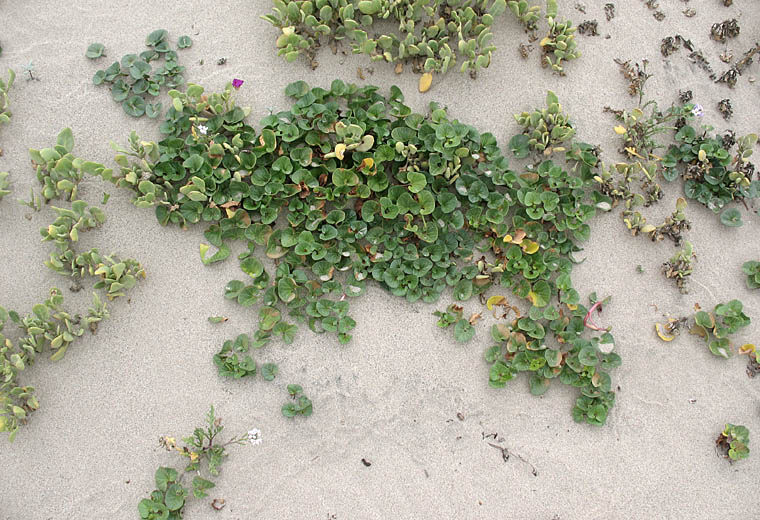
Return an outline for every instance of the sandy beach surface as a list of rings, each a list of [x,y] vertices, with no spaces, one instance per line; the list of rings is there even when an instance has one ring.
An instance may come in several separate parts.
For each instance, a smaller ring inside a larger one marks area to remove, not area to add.
[[[138,501],[151,493],[155,468],[183,462],[157,445],[160,435],[189,435],[213,402],[230,435],[260,428],[263,444],[232,449],[209,499],[191,501],[184,518],[357,520],[362,519],[756,519],[760,451],[733,465],[715,455],[714,441],[726,422],[746,425],[751,431],[750,450],[760,446],[760,379],[747,377],[745,356],[726,360],[713,356],[698,338],[685,334],[668,344],[656,338],[653,322],[739,298],[753,322],[736,337],[740,343],[760,341],[760,292],[746,289],[741,263],[760,259],[760,216],[740,206],[745,226],[729,229],[696,201],[686,209],[698,258],[688,294],[683,295],[660,273],[660,265],[677,251],[671,243],[630,236],[617,212],[597,216],[572,280],[584,299],[593,291],[613,298],[598,321],[612,326],[623,365],[612,372],[618,398],[605,427],[575,424],[570,415],[577,391],[557,383],[541,398],[530,396],[525,375],[499,390],[490,388],[483,353],[491,343],[488,322],[480,323],[471,343],[455,343],[450,331],[437,328],[432,312],[449,304],[450,292],[438,304],[408,303],[374,286],[351,306],[358,324],[352,342],[343,346],[302,326],[293,345],[272,344],[254,357],[281,367],[276,382],[221,379],[211,359],[225,340],[255,329],[255,313],[222,298],[225,283],[242,277],[236,259],[204,267],[197,256],[204,226],[161,228],[151,210],[132,207],[128,193],[91,177],[81,184],[82,198],[96,204],[108,192],[107,224],[83,237],[82,245],[141,260],[148,279],[111,307],[112,316],[95,335],[85,334],[57,364],[41,357],[23,380],[36,387],[41,406],[13,443],[0,439],[0,520],[136,519]],[[602,146],[605,162],[621,161],[612,118],[602,107],[630,108],[636,105],[613,59],[650,60],[648,94],[665,107],[676,101],[679,89],[691,89],[717,131],[759,132],[760,69],[756,59],[732,89],[714,82],[681,51],[663,59],[660,40],[678,33],[692,40],[719,73],[728,68],[717,56],[728,49],[738,57],[760,39],[760,8],[755,0],[735,0],[730,8],[717,0],[661,0],[662,22],[639,0],[615,1],[616,18],[606,21],[601,1],[584,0],[585,14],[574,8],[575,2],[561,2],[560,12],[576,22],[598,19],[600,36],[577,36],[583,57],[567,65],[565,78],[540,67],[537,49],[524,61],[516,48],[528,38],[511,15],[497,20],[493,63],[474,80],[455,71],[436,79],[430,92],[419,94],[415,73],[394,74],[393,67],[376,63],[371,74],[365,58],[322,50],[316,71],[301,60],[288,65],[273,50],[277,30],[258,17],[270,10],[268,0],[0,1],[0,75],[9,67],[20,73],[11,96],[13,121],[0,129],[0,171],[10,171],[14,192],[0,203],[0,305],[26,313],[54,287],[62,287],[69,308],[86,309],[90,291],[69,292],[70,281],[43,267],[50,249],[37,232],[55,218],[49,206],[36,213],[16,202],[37,185],[27,149],[51,146],[62,127],[73,128],[76,156],[113,165],[109,140],[124,144],[133,128],[145,139],[160,139],[156,121],[128,117],[105,88],[92,85],[92,74],[126,53],[143,51],[147,33],[165,27],[172,41],[187,33],[194,45],[179,53],[186,80],[217,91],[234,78],[246,80],[236,97],[239,106],[251,106],[251,121],[290,105],[283,88],[295,79],[327,87],[333,79],[379,86],[383,92],[398,84],[413,110],[424,113],[430,100],[448,106],[451,116],[497,136],[502,147],[519,130],[511,114],[542,106],[547,88],[553,90],[573,119],[580,140]],[[280,414],[288,383],[300,383],[314,403],[314,416],[290,421]],[[667,197],[648,212],[655,223],[671,212],[683,189],[681,181],[662,184]],[[709,39],[711,24],[737,17],[742,33],[724,45]],[[104,42],[108,56],[95,63],[83,57],[88,44]],[[726,123],[717,111],[717,102],[730,97],[735,115]],[[504,461],[492,435],[519,456]],[[26,81],[21,70],[31,59],[38,81]],[[215,326],[206,320],[211,315],[229,316],[229,322]],[[210,498],[224,498],[227,507],[215,513]],[[481,310],[474,299],[464,305],[467,313]],[[689,6],[698,12],[692,18],[681,13]],[[510,294],[496,287],[489,294]]]

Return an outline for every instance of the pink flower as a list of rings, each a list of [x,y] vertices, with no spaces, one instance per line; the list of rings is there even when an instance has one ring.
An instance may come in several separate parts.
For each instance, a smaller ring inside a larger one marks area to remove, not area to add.
[[[244,80],[239,79],[235,78],[232,82],[232,86],[236,89],[238,89],[243,85],[244,81]]]

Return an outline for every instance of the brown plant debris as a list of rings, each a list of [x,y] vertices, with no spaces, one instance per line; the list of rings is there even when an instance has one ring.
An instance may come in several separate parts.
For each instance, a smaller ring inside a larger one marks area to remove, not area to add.
[[[733,110],[732,105],[730,99],[726,98],[719,101],[718,106],[718,110],[721,114],[725,120],[729,120],[733,114]]]
[[[692,62],[696,63],[699,67],[707,73],[709,78],[713,80],[716,80],[716,75],[709,62],[704,56],[701,50],[697,50],[690,53],[689,58]]]
[[[733,38],[739,35],[740,31],[740,28],[736,19],[731,19],[718,23],[714,23],[711,28],[711,39],[721,42],[725,42],[727,38]]]
[[[598,22],[595,20],[587,20],[578,25],[577,29],[578,33],[582,35],[595,36],[599,36],[598,29]]]
[[[695,51],[692,42],[679,34],[676,35],[663,38],[661,42],[661,52],[664,57],[668,57],[675,52],[680,49],[682,45],[685,48],[690,51]]]
[[[629,93],[632,97],[638,95],[640,91],[643,87],[647,80],[651,75],[646,73],[642,67],[638,63],[630,64],[630,60],[624,62],[617,58],[613,61],[619,65],[620,71],[629,83]],[[645,66],[647,60],[643,60]]]
[[[609,21],[615,17],[615,5],[612,3],[606,3],[604,7],[604,10],[607,21]]]

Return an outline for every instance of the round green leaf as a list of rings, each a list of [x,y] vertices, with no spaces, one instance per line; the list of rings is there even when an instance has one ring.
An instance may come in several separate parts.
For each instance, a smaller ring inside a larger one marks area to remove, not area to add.
[[[464,319],[459,319],[456,323],[454,327],[454,336],[456,341],[461,342],[466,342],[470,340],[474,337],[475,333],[474,327],[470,324],[468,320]]]
[[[135,117],[139,117],[145,114],[146,106],[144,99],[141,96],[135,95],[124,101],[122,105],[125,112],[131,116]]]
[[[105,48],[103,44],[99,43],[93,43],[88,46],[85,56],[90,59],[95,59],[103,56]]]

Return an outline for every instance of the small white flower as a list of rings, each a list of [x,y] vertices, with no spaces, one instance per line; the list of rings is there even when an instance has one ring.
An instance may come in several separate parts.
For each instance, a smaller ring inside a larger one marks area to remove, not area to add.
[[[695,104],[692,110],[692,114],[697,117],[701,117],[704,116],[704,110],[702,106],[698,104]]]
[[[257,445],[262,443],[262,435],[259,429],[254,428],[247,432],[247,440],[253,445]]]
[[[197,129],[202,135],[206,135],[208,131],[208,127],[203,125],[198,125]]]

